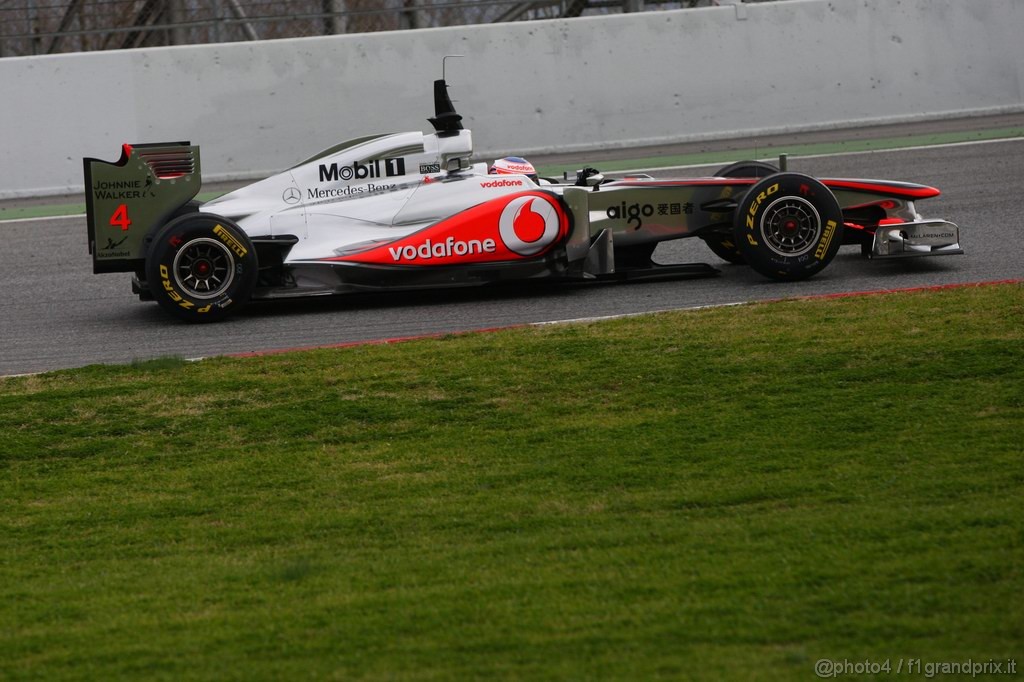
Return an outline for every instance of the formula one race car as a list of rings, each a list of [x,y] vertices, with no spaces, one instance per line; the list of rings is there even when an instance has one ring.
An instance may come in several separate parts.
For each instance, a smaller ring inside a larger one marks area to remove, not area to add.
[[[842,244],[860,244],[868,258],[888,258],[961,253],[958,226],[946,221],[921,219],[914,202],[939,195],[937,188],[903,182],[814,178],[753,161],[734,164],[707,178],[663,180],[640,176],[611,181],[592,169],[583,169],[570,181],[549,181],[522,174],[489,175],[486,164],[471,164],[472,142],[448,96],[444,80],[434,83],[434,133],[413,132],[362,137],[339,144],[285,171],[205,203],[195,201],[201,182],[199,147],[186,142],[126,145],[118,162],[84,159],[89,243],[95,272],[134,272],[133,289],[144,300],[153,299],[180,318],[194,322],[220,320],[250,300],[308,296],[374,290],[475,285],[520,279],[574,280],[705,275],[719,272],[706,264],[659,266],[650,259],[658,242],[687,237],[700,237],[721,259],[750,266],[770,279],[793,280],[813,276],[831,261]]]

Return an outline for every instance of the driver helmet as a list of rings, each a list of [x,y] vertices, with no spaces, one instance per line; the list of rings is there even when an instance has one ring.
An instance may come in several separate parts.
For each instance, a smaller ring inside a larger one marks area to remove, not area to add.
[[[525,175],[535,182],[539,182],[537,173],[533,165],[528,161],[523,158],[511,156],[495,160],[488,170],[489,174],[506,174]]]

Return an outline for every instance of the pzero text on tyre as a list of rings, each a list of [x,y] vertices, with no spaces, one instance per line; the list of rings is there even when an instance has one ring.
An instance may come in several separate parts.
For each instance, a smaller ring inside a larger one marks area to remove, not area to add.
[[[734,233],[739,249],[747,263],[758,272],[770,278],[780,280],[796,280],[811,277],[825,267],[834,257],[842,244],[843,221],[841,208],[831,191],[816,179],[798,173],[780,173],[761,179],[750,188],[737,207],[734,222]]]
[[[237,310],[249,299],[256,282],[258,267],[255,249],[246,235],[238,226],[219,216],[196,212],[177,218],[158,230],[151,244],[146,260],[147,283],[155,299],[164,309],[188,322],[211,322],[223,319]]]

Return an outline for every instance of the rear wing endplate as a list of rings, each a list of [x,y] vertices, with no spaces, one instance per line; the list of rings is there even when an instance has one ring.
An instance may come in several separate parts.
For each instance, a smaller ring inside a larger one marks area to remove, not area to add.
[[[145,238],[151,231],[160,227],[176,212],[196,196],[201,186],[201,175],[199,147],[186,142],[123,145],[120,159],[113,163],[91,158],[84,158],[84,170],[89,246],[95,273],[133,271],[138,269],[145,257]]]

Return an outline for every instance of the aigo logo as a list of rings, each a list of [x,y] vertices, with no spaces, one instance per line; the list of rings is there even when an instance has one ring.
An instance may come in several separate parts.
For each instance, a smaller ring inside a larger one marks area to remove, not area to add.
[[[499,218],[499,234],[506,247],[515,254],[526,257],[535,255],[542,251],[556,240],[560,231],[560,221],[558,213],[548,199],[534,195],[526,195],[514,199],[505,206]]]

